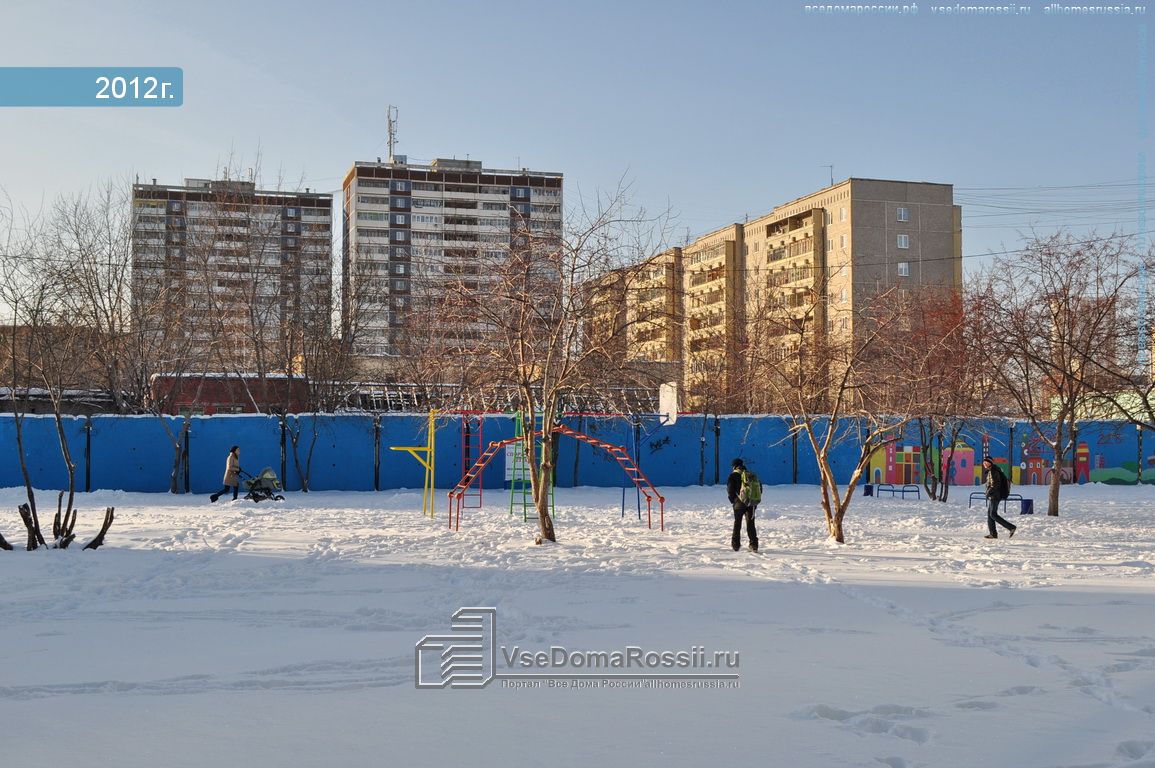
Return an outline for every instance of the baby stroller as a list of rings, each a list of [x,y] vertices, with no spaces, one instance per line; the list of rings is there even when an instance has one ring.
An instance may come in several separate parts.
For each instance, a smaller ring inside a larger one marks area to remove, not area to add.
[[[267,467],[255,477],[246,474],[245,484],[248,492],[244,498],[257,502],[265,500],[284,500],[284,496],[279,494],[281,486],[276,474],[271,468]]]

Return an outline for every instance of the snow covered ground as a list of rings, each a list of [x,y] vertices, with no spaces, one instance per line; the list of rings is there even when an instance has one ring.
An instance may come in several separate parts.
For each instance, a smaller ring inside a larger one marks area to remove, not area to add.
[[[759,517],[761,553],[729,550],[730,517],[720,488],[669,488],[665,534],[620,514],[620,490],[590,488],[557,490],[559,545],[533,546],[534,524],[510,520],[502,493],[489,492],[486,509],[467,511],[459,534],[446,529],[441,491],[436,522],[421,516],[419,492],[290,494],[285,503],[208,503],[206,498],[99,492],[80,496],[80,542],[94,534],[105,505],[116,505],[119,517],[101,551],[0,552],[0,766],[432,766],[462,763],[483,766],[1011,766],[1018,768],[1155,765],[1155,487],[1064,487],[1062,517],[1036,515],[1011,518],[1022,525],[1014,539],[984,540],[985,513],[966,506],[966,488],[947,505],[915,500],[856,499],[849,513],[845,547],[826,542],[815,487],[768,487]],[[483,690],[417,690],[414,645],[426,635],[448,632],[451,614],[461,606],[496,606],[499,670],[510,649],[687,650],[738,652],[740,688],[511,688],[498,679]],[[0,532],[21,542],[18,488],[0,492]]]

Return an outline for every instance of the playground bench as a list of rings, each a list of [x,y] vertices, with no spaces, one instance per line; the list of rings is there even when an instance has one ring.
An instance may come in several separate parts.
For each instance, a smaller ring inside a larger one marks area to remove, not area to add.
[[[893,484],[885,483],[877,485],[874,489],[874,496],[880,496],[884,493],[888,493],[892,498],[896,496],[906,499],[907,494],[913,494],[914,497],[921,499],[920,489],[919,486],[910,484],[904,485],[899,488]]]
[[[1033,499],[1024,499],[1020,494],[1012,493],[1003,502],[1003,512],[1006,514],[1008,502],[1017,501],[1020,506],[1020,514],[1033,514]],[[986,496],[985,492],[979,491],[970,493],[968,500],[968,509],[975,499],[986,501]]]

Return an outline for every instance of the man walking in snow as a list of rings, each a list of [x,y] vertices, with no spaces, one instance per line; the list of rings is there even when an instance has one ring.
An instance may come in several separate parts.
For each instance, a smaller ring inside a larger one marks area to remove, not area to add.
[[[734,519],[732,538],[732,547],[734,551],[739,551],[741,544],[741,531],[743,519],[745,522],[750,551],[758,552],[758,538],[754,518],[757,502],[752,503],[746,502],[743,492],[744,475],[747,471],[742,458],[735,458],[732,462],[732,472],[727,481],[727,488],[728,498],[733,507]]]
[[[1009,530],[1008,538],[1013,536],[1017,528],[999,515],[998,510],[999,504],[1009,496],[1009,482],[1006,476],[1002,471],[993,461],[989,455],[983,458],[982,465],[986,473],[986,497],[988,505],[988,522],[989,534],[984,538],[991,539],[997,538],[996,522]]]

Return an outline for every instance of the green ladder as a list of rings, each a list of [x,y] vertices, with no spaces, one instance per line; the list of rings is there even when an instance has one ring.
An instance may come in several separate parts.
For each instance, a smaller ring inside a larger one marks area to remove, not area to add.
[[[509,514],[513,516],[519,507],[524,521],[539,520],[533,498],[530,472],[534,471],[527,459],[523,441],[525,435],[523,414],[519,412],[515,418],[515,437],[520,440],[514,446],[510,476],[510,491]],[[551,482],[550,491],[550,514],[555,515],[554,487]],[[538,466],[541,458],[539,445]]]

